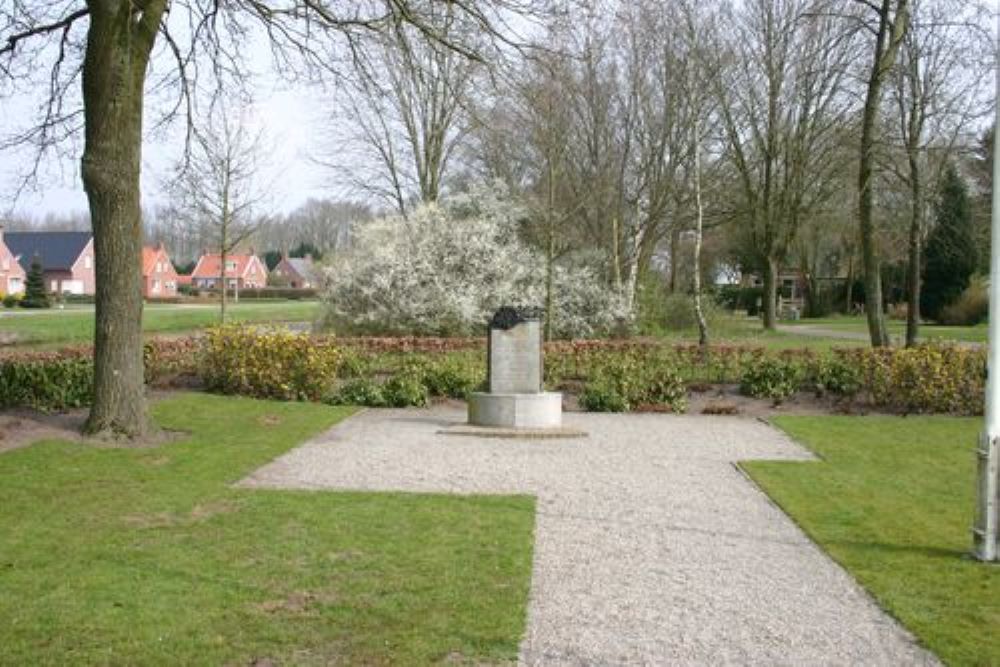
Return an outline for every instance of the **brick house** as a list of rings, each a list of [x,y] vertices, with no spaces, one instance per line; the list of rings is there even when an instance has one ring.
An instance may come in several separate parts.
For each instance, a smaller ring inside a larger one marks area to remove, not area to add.
[[[167,298],[176,296],[179,280],[178,275],[166,251],[164,244],[160,242],[157,246],[144,246],[142,256],[142,286],[144,298]]]
[[[266,287],[268,272],[265,264],[252,250],[247,254],[227,254],[225,272],[227,289],[252,289]],[[217,254],[203,254],[199,259],[191,275],[192,286],[201,289],[218,289],[221,275],[221,256]]]
[[[23,293],[25,287],[26,273],[4,241],[3,227],[0,225],[0,296]]]
[[[301,258],[291,258],[285,252],[279,262],[271,272],[271,276],[275,279],[276,284],[280,283],[292,288],[308,289],[314,287],[314,265],[311,255]]]
[[[95,279],[93,237],[91,232],[64,232],[40,231],[36,232],[9,232],[4,235],[4,242],[27,274],[35,258],[41,263],[46,289],[50,292],[58,294],[78,294],[93,295],[95,291]]]

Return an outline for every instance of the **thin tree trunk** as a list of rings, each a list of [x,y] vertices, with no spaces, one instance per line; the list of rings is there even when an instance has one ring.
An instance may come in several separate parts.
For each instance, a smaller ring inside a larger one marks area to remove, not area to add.
[[[91,2],[86,52],[83,65],[83,90],[85,129],[85,144],[81,164],[81,175],[89,205],[94,237],[96,290],[95,311],[93,403],[84,430],[89,433],[134,439],[143,437],[150,428],[145,397],[142,330],[141,260],[142,234],[139,181],[141,165],[142,118],[145,71],[164,7],[161,0],[151,0],[140,13],[130,2]]]
[[[700,124],[695,119],[694,128],[695,143],[694,148],[694,182],[696,213],[696,223],[693,262],[693,295],[695,315],[699,332],[699,345],[703,347],[708,346],[708,328],[702,307],[701,270],[701,256],[703,236],[703,210],[701,184],[700,135]]]
[[[546,266],[544,341],[549,341],[552,337],[552,329],[554,294],[555,229],[554,210],[555,202],[554,181],[554,168],[550,159],[548,169],[547,213]]]
[[[763,317],[763,325],[766,330],[776,330],[777,312],[777,290],[778,268],[777,262],[771,257],[766,259],[764,272]]]
[[[908,272],[908,298],[906,340],[906,347],[916,346],[919,330],[920,312],[921,266],[922,196],[922,189],[920,180],[919,167],[915,156],[911,154],[910,160],[911,194],[912,200],[911,221],[909,233]]]
[[[612,217],[612,258],[613,262],[612,269],[613,274],[612,277],[615,288],[618,293],[622,293],[622,276],[620,252],[620,239],[619,222],[617,216]]]
[[[225,325],[227,314],[227,294],[228,290],[226,265],[229,247],[228,233],[230,220],[229,208],[230,164],[227,157],[224,169],[222,199],[222,215],[220,235],[220,281],[221,285],[220,300],[220,322]]]
[[[670,245],[670,264],[668,282],[668,289],[670,294],[676,294],[679,271],[679,262],[680,230],[676,226],[671,230]]]
[[[853,311],[853,288],[855,279],[854,260],[854,250],[852,247],[848,259],[848,267],[846,291],[845,304],[845,309],[844,313],[849,316]]]

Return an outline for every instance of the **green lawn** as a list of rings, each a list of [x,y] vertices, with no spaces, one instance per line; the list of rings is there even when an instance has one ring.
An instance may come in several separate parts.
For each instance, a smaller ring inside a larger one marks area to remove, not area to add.
[[[424,664],[448,659],[476,664],[514,658],[524,625],[531,566],[534,501],[526,497],[465,497],[428,495],[240,490],[229,485],[254,469],[347,415],[349,410],[302,403],[276,403],[191,394],[160,402],[153,413],[165,428],[184,429],[191,435],[178,442],[143,450],[104,449],[50,441],[0,455],[0,664],[187,664],[246,665],[263,658],[278,664]]]
[[[881,605],[905,624],[927,646],[948,663],[956,665],[1000,665],[1000,566],[981,564],[969,558],[975,494],[974,448],[981,420],[940,417],[782,417],[775,420],[778,426],[818,454],[823,462],[754,462],[743,464],[751,476],[813,538],[877,598]]]
[[[15,334],[17,344],[38,344],[90,342],[93,336],[94,316],[92,307],[39,311],[0,311],[0,339],[6,334]],[[157,304],[144,307],[144,331],[151,333],[181,332],[199,329],[216,324],[219,318],[218,307],[210,305],[189,305]],[[228,321],[271,322],[312,321],[319,315],[320,307],[317,301],[246,301],[228,306]]]
[[[950,341],[985,343],[987,336],[987,323],[974,326],[945,326],[926,324],[920,325],[919,332],[921,339],[928,340],[938,339]],[[783,324],[799,326],[811,326],[821,329],[852,332],[867,334],[867,323],[864,317],[833,317],[831,318],[817,318],[783,322]],[[905,335],[905,322],[897,320],[887,320],[887,326],[890,334],[901,337]]]
[[[808,348],[822,353],[836,347],[857,347],[866,345],[866,342],[828,336],[822,336],[784,331],[768,331],[763,329],[760,320],[744,318],[722,318],[710,326],[709,335],[711,344],[757,345],[776,350]],[[698,339],[698,331],[691,329],[667,331],[660,333],[660,337],[673,342],[684,343],[696,343]]]

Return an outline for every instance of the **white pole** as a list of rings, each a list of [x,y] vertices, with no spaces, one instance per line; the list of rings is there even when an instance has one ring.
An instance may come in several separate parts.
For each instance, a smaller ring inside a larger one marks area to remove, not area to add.
[[[1000,128],[1000,60],[995,64],[996,80],[995,121],[993,139],[993,171],[991,233],[991,252],[990,271],[987,376],[985,403],[985,430],[981,436],[977,452],[978,466],[978,491],[976,521],[974,529],[974,556],[981,561],[993,561],[998,559],[998,525],[1000,521],[1000,447],[1000,152],[996,135]],[[995,58],[1000,57],[1000,12],[998,12],[998,28]]]

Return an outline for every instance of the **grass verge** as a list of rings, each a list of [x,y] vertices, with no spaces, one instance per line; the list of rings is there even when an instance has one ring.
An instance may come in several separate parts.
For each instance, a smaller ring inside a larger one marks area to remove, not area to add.
[[[157,403],[153,414],[163,427],[189,431],[185,440],[147,450],[98,449],[78,444],[46,442],[0,455],[0,664],[190,664],[243,665],[267,658],[278,664],[424,664],[447,659],[474,662],[514,658],[523,628],[530,575],[534,503],[531,498],[242,490],[229,486],[264,463],[348,415],[350,410],[300,403],[277,403],[191,394]]]
[[[925,644],[949,665],[1000,665],[1000,567],[978,563],[969,557],[975,494],[974,448],[981,420],[940,417],[778,417],[775,424],[823,458],[822,462],[750,462],[743,465],[750,475],[816,541]]]
[[[0,311],[0,337],[13,336],[15,344],[87,343],[93,341],[94,313],[92,307],[84,309],[76,308],[61,310],[33,311]],[[154,304],[144,307],[143,328],[146,333],[183,332],[206,328],[219,322],[219,313],[217,305]],[[315,301],[277,301],[249,302],[228,305],[228,320],[232,322],[272,322],[313,321],[319,313],[319,304]]]

